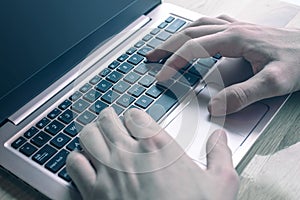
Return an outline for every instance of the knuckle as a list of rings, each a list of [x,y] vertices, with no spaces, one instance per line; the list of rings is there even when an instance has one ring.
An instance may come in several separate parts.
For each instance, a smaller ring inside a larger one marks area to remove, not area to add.
[[[283,69],[279,68],[273,68],[275,67],[267,69],[266,68],[263,78],[263,84],[264,84],[268,85],[270,90],[275,92],[278,91],[278,92],[288,90],[286,80],[285,78],[282,78],[282,74],[285,73]]]
[[[236,42],[241,42],[244,36],[246,36],[248,34],[246,29],[241,25],[236,23],[231,23],[233,24],[228,25],[227,29],[225,31],[228,35],[229,37],[227,38],[231,40],[229,41]]]
[[[233,99],[237,102],[234,102],[234,105],[238,105],[236,106],[240,107],[248,104],[249,94],[240,87],[238,86],[234,87],[228,88],[228,94],[233,96],[235,98],[231,98],[229,99]]]

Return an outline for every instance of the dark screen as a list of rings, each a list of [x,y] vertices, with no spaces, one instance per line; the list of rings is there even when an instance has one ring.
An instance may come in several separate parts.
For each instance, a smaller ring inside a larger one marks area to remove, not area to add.
[[[15,109],[19,108],[56,80],[84,58],[101,42],[120,31],[123,28],[142,14],[158,4],[161,0],[91,0],[87,1],[81,0],[64,1],[60,0],[48,0],[44,1],[36,0],[23,1],[15,0],[2,0],[0,3],[0,23],[1,27],[0,36],[0,65],[1,69],[0,82],[0,104],[1,111],[6,111],[5,103],[15,101]],[[32,90],[26,90],[31,83],[31,87],[39,83],[40,89],[32,87]],[[23,98],[23,100],[16,100],[16,98]],[[1,115],[0,122],[4,118]],[[13,108],[8,111],[12,112]]]
[[[73,46],[100,26],[131,3],[133,0],[125,0],[119,1],[113,6],[100,0],[92,0],[86,1],[80,0],[64,1],[60,0],[44,1],[37,0],[23,1],[19,1],[9,0],[3,5],[0,13],[1,27],[1,39],[0,66],[3,66],[1,72],[5,77],[0,80],[0,84],[7,87],[0,87],[0,98],[17,86],[22,82]]]

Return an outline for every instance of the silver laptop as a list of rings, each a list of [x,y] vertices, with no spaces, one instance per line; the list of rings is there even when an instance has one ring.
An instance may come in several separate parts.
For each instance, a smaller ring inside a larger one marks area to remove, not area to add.
[[[12,0],[2,3],[0,18],[2,27],[1,36],[1,75],[0,103],[1,107],[0,118],[0,163],[2,167],[51,199],[79,199],[80,195],[72,183],[65,169],[65,159],[70,151],[80,150],[79,132],[85,125],[95,120],[102,109],[112,106],[122,119],[122,114],[128,109],[134,107],[144,110],[163,126],[186,151],[191,158],[201,166],[205,167],[205,141],[212,131],[220,127],[227,130],[229,145],[233,153],[234,164],[237,165],[288,97],[280,97],[258,102],[237,113],[224,117],[212,118],[207,111],[207,104],[212,95],[225,86],[218,67],[227,65],[231,67],[248,64],[241,59],[226,59],[219,55],[204,59],[195,59],[168,82],[157,83],[154,77],[163,63],[145,63],[145,54],[162,43],[189,23],[203,16],[170,4],[161,4],[161,0],[85,1],[74,1],[70,4],[63,1],[55,1],[41,2],[35,1],[25,2]],[[268,24],[284,26],[292,17],[281,17]]]

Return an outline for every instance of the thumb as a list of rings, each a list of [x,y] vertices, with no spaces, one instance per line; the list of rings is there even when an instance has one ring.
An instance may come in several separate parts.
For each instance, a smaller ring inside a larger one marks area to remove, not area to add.
[[[282,69],[273,63],[267,66],[261,71],[249,79],[243,82],[236,84],[230,86],[222,90],[214,97],[210,101],[208,105],[208,109],[211,115],[216,116],[222,116],[228,114],[234,113],[259,100],[271,97],[285,94],[288,89],[285,89],[286,85],[280,77],[282,72],[278,71]]]
[[[230,149],[227,144],[227,137],[225,131],[221,130],[216,130],[209,138],[207,142],[206,148],[207,156],[207,169],[210,170],[214,170],[214,169],[218,170],[223,168],[228,169],[233,168],[232,158],[232,154]]]

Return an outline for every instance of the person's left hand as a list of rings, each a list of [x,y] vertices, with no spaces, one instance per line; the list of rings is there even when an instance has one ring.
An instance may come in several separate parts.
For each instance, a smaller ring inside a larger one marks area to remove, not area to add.
[[[80,135],[80,139],[84,152],[71,152],[67,160],[67,171],[78,188],[84,200],[85,199],[201,199],[230,200],[236,198],[239,184],[238,176],[232,165],[232,161],[231,152],[227,145],[226,134],[222,131],[216,131],[209,139],[207,145],[207,170],[203,170],[190,159],[176,142],[148,115],[144,112],[137,109],[131,109],[125,113],[124,126],[111,107],[101,112],[97,121],[83,129]]]

